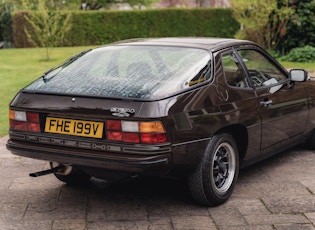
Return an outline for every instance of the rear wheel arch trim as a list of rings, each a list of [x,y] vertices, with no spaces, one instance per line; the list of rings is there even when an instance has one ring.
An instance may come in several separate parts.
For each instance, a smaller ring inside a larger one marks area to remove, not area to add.
[[[246,157],[248,145],[248,132],[246,127],[240,124],[235,124],[227,126],[226,126],[222,128],[212,135],[214,136],[218,134],[225,133],[227,133],[231,135],[234,139],[237,145],[239,155],[239,159],[240,163]]]

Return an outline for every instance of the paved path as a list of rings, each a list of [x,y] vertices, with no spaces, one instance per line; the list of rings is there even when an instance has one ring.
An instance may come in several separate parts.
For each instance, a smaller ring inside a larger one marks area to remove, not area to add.
[[[52,175],[36,178],[29,177],[28,173],[47,168],[47,163],[40,161],[15,156],[9,153],[4,146],[8,137],[2,137],[0,143],[0,230],[14,229],[18,230],[23,229],[41,230],[58,229],[92,230],[97,229],[155,229],[160,230],[167,229],[230,229],[267,229],[290,230],[303,229],[308,230],[315,229],[315,151],[307,151],[300,146],[285,152],[245,170],[241,171],[238,183],[230,200],[225,204],[215,208],[208,208],[195,205],[191,199],[184,183],[163,179],[152,180],[144,179],[127,180],[120,183],[114,184],[98,180],[92,180],[91,184],[86,187],[70,187],[60,182]]]

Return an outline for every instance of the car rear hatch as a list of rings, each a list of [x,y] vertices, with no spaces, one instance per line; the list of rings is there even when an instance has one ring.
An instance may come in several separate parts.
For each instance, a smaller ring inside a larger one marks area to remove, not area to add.
[[[12,102],[10,109],[10,132],[11,144],[9,147],[14,148],[14,141],[22,148],[27,148],[40,149],[44,152],[56,152],[65,154],[69,153],[72,157],[96,157],[105,161],[110,162],[118,161],[122,163],[127,161],[133,165],[142,165],[142,168],[157,163],[167,164],[170,160],[170,144],[162,120],[141,117],[141,108],[145,102],[108,99],[100,98],[74,97],[58,95],[49,95],[20,92]],[[27,153],[27,157],[39,158],[52,161],[57,159],[52,157]],[[68,163],[72,163],[70,159],[57,158]],[[24,155],[20,152],[14,152],[19,155]],[[72,151],[76,149],[76,154]]]

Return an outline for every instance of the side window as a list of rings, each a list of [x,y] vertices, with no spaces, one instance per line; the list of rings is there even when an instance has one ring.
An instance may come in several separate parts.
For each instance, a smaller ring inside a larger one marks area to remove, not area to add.
[[[244,74],[244,70],[240,64],[238,60],[233,54],[234,53],[228,53],[230,54],[226,54],[222,55],[222,59],[223,69],[227,83],[231,86],[243,88],[247,88],[248,86],[245,73]]]
[[[287,79],[285,75],[277,66],[272,63],[263,55],[257,51],[255,50],[239,50],[238,53],[241,57],[243,61],[246,66],[249,73],[250,79],[254,86],[256,87],[272,85],[280,83],[286,80]]]

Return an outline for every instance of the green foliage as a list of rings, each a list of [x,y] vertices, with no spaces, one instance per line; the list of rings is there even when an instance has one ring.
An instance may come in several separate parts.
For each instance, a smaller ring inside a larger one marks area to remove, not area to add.
[[[299,62],[304,63],[315,63],[315,47],[310,46],[306,46],[304,47],[300,47],[292,49],[287,55],[280,58],[278,59],[281,61]]]
[[[280,6],[276,0],[260,1],[262,0],[232,0],[233,8],[233,14],[236,20],[242,25],[242,29],[238,31],[236,37],[243,39],[251,40],[257,43],[263,47],[267,49],[271,49],[279,42],[278,39],[279,35],[286,26],[290,17],[293,13],[293,11],[288,4],[285,4]]]
[[[72,26],[65,34],[63,40],[57,45],[64,46],[101,45],[119,40],[132,38],[145,37],[158,37],[193,36],[218,37],[228,37],[232,38],[239,27],[239,25],[232,16],[230,9],[165,9],[163,10],[145,10],[123,11],[80,11],[72,12],[71,20],[69,22]],[[25,26],[29,26],[28,22],[20,15],[26,12],[17,12],[14,16],[14,35],[15,47],[29,47],[31,43],[26,43],[25,35],[21,29]]]
[[[82,5],[84,2],[85,6],[85,10],[91,10],[108,9],[112,4],[121,3],[128,3],[132,6],[149,6],[159,1],[160,0],[45,0],[45,6],[50,10],[70,10],[74,11],[78,10],[83,9]],[[39,0],[4,0],[9,2],[14,5],[15,10],[38,10],[38,4]],[[24,1],[27,1],[27,8],[25,8]]]
[[[0,3],[0,41],[4,41],[4,47],[10,47],[12,42],[12,23],[11,10],[12,6],[9,4]]]
[[[315,0],[293,0],[292,3],[292,9],[294,10],[294,14],[291,17],[286,27],[281,35],[279,44],[275,47],[277,51],[283,54],[287,54],[292,48],[299,47],[303,47],[309,45],[315,47],[315,19],[314,21],[315,15]],[[279,0],[280,2],[285,0]]]
[[[79,10],[81,5],[82,0],[45,0],[45,7],[50,10]],[[14,5],[15,12],[16,11],[34,10],[38,10],[39,0],[4,0],[11,3],[9,4]],[[25,6],[25,2],[27,3]]]
[[[69,22],[71,14],[64,15],[57,11],[48,11],[44,0],[38,0],[38,11],[32,11],[27,14],[24,14],[24,18],[28,24],[23,29],[28,41],[36,47],[45,47],[46,49],[44,61],[49,61],[52,47],[58,46],[63,39],[66,33],[70,28],[71,24]],[[23,1],[24,8],[28,7],[27,6],[27,2]]]

